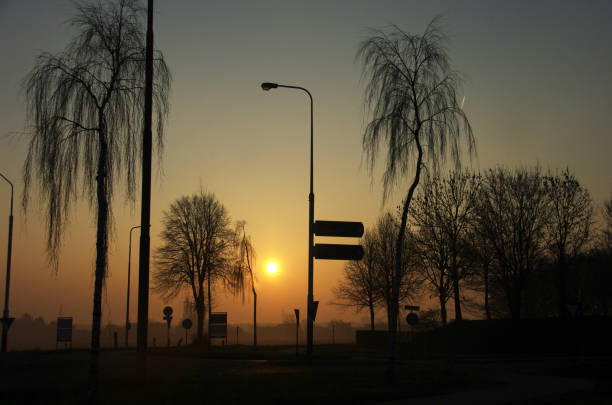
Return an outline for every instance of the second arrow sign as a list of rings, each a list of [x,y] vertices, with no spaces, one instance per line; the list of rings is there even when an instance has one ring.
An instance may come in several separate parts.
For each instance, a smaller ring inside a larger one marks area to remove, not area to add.
[[[314,257],[318,259],[345,260],[361,260],[364,253],[362,245],[328,244],[314,244]]]

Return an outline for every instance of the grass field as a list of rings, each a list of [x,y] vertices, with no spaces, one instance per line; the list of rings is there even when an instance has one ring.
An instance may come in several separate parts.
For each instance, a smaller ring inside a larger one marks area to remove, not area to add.
[[[211,351],[190,347],[153,350],[148,357],[146,379],[135,374],[136,358],[134,350],[103,351],[101,355],[98,402],[106,404],[238,403],[273,403],[324,404],[373,402],[475,389],[488,385],[487,381],[455,372],[443,361],[429,362],[425,365],[403,360],[398,364],[398,379],[392,384],[385,382],[385,360],[378,352],[351,345],[315,346],[316,356],[312,364],[307,363],[303,354],[295,356],[295,347],[287,346],[261,347],[256,350],[246,346],[215,347]],[[4,404],[31,403],[52,403],[65,404],[80,403],[86,395],[89,355],[87,351],[73,350],[53,352],[11,352],[4,355],[0,367],[0,402]]]

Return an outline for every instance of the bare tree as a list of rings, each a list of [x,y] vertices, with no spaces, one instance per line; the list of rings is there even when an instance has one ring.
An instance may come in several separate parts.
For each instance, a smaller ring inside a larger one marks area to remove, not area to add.
[[[470,226],[474,218],[480,184],[480,177],[463,171],[453,171],[446,177],[431,176],[426,177],[421,190],[415,197],[409,213],[412,225],[421,229],[415,236],[422,257],[427,265],[423,267],[427,278],[440,295],[442,321],[446,323],[446,311],[444,307],[447,292],[445,276],[447,272],[452,284],[452,294],[454,298],[455,320],[459,322],[462,318],[461,307],[460,282],[469,270],[469,266],[466,262],[469,258],[469,236]]]
[[[603,233],[603,241],[606,247],[612,252],[612,195],[611,198],[604,202],[603,215],[604,226]]]
[[[244,300],[245,279],[250,279],[250,285],[253,296],[253,346],[257,347],[257,294],[255,286],[255,277],[253,271],[256,259],[255,250],[250,236],[246,234],[246,221],[238,221],[235,230],[235,250],[237,255],[234,264],[234,268],[229,279],[231,287],[235,293],[241,294]]]
[[[446,304],[448,300],[452,295],[452,280],[449,273],[449,262],[448,241],[444,238],[446,237],[440,228],[432,227],[423,227],[416,232],[415,231],[414,236],[416,240],[416,250],[419,260],[419,266],[420,272],[425,280],[438,297],[440,308],[440,320],[444,326],[447,322],[447,315]]]
[[[545,225],[547,238],[547,247],[549,252],[554,259],[557,279],[558,303],[559,316],[564,317],[568,316],[567,280],[570,262],[578,257],[582,252],[591,234],[591,228],[593,221],[593,209],[591,200],[588,190],[581,186],[573,174],[567,168],[559,175],[550,175],[545,178],[545,183],[550,201],[550,216]]]
[[[117,181],[124,180],[127,199],[133,201],[136,188],[135,178],[141,157],[141,137],[143,129],[145,42],[143,36],[143,10],[136,0],[117,0],[107,2],[75,3],[76,15],[68,22],[78,33],[62,53],[55,55],[43,53],[38,56],[34,67],[24,79],[23,86],[27,100],[27,119],[32,128],[27,155],[24,166],[24,185],[23,206],[27,210],[33,179],[37,183],[41,200],[47,211],[47,249],[49,260],[57,271],[62,238],[73,205],[79,197],[85,197],[96,214],[96,251],[91,342],[92,358],[91,376],[96,376],[100,338],[101,302],[103,283],[106,276],[109,235],[112,219],[111,203]],[[161,53],[157,52],[155,60],[154,107],[156,112],[158,153],[160,157],[163,144],[163,127],[168,111],[168,96],[171,78]]]
[[[232,250],[234,246],[234,234],[230,227],[230,219],[224,206],[215,198],[214,194],[201,191],[189,197],[185,196],[173,202],[168,211],[164,211],[162,222],[163,228],[160,236],[162,245],[154,253],[156,267],[153,274],[154,289],[168,298],[173,297],[186,287],[191,291],[195,304],[197,315],[197,340],[202,343],[205,312],[205,300],[208,299],[208,314],[210,320],[212,285],[217,281],[225,282],[228,278],[228,268],[231,263]]]
[[[472,290],[483,293],[483,304],[485,316],[487,320],[492,320],[491,301],[491,294],[496,292],[496,286],[492,285],[490,275],[493,264],[493,249],[484,232],[479,226],[479,221],[473,217],[469,227],[469,234],[468,238],[472,242],[466,246],[467,251],[465,259],[469,261],[472,271],[468,280],[469,286]]]
[[[389,211],[380,217],[374,230],[374,244],[372,261],[374,268],[374,273],[376,285],[380,297],[385,307],[387,315],[387,323],[389,330],[392,330],[392,322],[397,322],[399,317],[393,317],[393,303],[394,297],[393,292],[394,272],[395,266],[397,233],[399,232],[399,222]],[[419,281],[416,276],[414,258],[414,254],[408,256],[408,252],[414,251],[413,240],[410,236],[403,239],[403,258],[399,281],[399,302],[404,302],[414,298],[418,291]]]
[[[380,302],[382,297],[377,282],[375,261],[376,236],[372,230],[367,230],[362,239],[362,245],[364,249],[364,255],[361,261],[350,261],[345,264],[344,271],[344,277],[334,289],[334,294],[341,304],[354,307],[359,311],[362,309],[367,308],[369,312],[371,330],[375,330],[375,323],[374,318],[375,312],[375,308]]]
[[[402,248],[404,241],[408,209],[419,181],[423,165],[427,162],[434,168],[449,154],[457,164],[460,159],[460,147],[464,141],[471,153],[475,144],[470,124],[457,99],[457,90],[461,82],[459,74],[450,68],[450,59],[445,46],[446,38],[439,26],[439,19],[435,18],[427,27],[422,35],[412,35],[393,25],[388,31],[378,31],[360,45],[357,56],[363,63],[363,76],[368,82],[365,92],[365,102],[370,107],[372,117],[366,127],[363,138],[363,145],[372,174],[380,142],[386,145],[386,169],[384,175],[384,201],[397,181],[413,173],[412,181],[403,203],[400,225],[396,243],[395,273],[393,281],[393,306],[391,327],[389,377],[395,378],[396,327],[399,310],[400,282],[402,263]]]
[[[489,169],[484,178],[478,211],[479,225],[493,251],[494,265],[491,270],[496,282],[504,291],[512,318],[519,319],[526,303],[524,298],[531,274],[537,266],[542,257],[545,244],[545,225],[549,218],[549,202],[543,182],[543,178],[538,168],[531,170],[519,169],[512,172],[503,168]]]

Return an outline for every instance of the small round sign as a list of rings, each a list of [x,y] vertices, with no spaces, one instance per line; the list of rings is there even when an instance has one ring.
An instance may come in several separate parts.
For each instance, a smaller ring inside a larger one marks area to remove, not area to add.
[[[418,318],[417,314],[410,312],[406,317],[406,321],[409,325],[413,326],[417,324],[418,322]]]
[[[184,319],[182,322],[182,327],[185,329],[190,329],[192,326],[192,321],[189,319]]]
[[[168,316],[172,315],[173,311],[172,307],[168,306],[165,306],[163,310],[164,315]]]

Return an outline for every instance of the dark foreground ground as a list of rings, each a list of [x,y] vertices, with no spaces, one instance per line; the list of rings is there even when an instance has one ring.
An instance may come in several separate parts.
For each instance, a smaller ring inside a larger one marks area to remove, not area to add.
[[[192,348],[156,349],[148,357],[146,379],[136,375],[136,356],[134,350],[102,351],[101,356],[98,402],[105,404],[175,404],[291,403],[316,405],[346,403],[470,404],[474,403],[541,404],[612,404],[612,357],[577,358],[560,356],[439,358],[435,359],[401,359],[398,366],[398,378],[393,384],[385,381],[386,366],[383,354],[351,345],[315,346],[315,358],[312,364],[307,363],[302,355],[295,357],[295,347],[262,347],[255,350],[242,346],[215,348],[210,352]],[[89,352],[75,351],[10,352],[0,356],[0,404],[50,403],[64,404],[83,403],[87,390]]]

